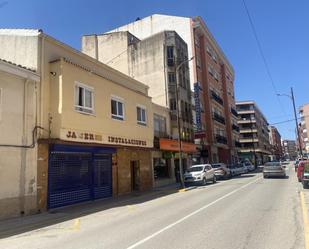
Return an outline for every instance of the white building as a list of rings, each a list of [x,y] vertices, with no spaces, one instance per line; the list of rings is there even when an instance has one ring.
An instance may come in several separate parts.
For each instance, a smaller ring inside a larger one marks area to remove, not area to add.
[[[0,193],[0,218],[11,217],[35,212],[37,204],[37,188],[36,183],[37,173],[37,146],[35,146],[35,135],[38,128],[36,125],[37,116],[37,104],[38,100],[36,90],[40,80],[38,75],[31,70],[0,59],[0,156],[0,180],[1,184]]]

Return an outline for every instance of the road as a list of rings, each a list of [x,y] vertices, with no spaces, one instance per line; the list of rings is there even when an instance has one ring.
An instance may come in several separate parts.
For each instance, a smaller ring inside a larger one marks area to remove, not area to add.
[[[172,193],[162,196],[130,205],[120,205],[100,211],[38,229],[19,234],[0,240],[0,249],[38,249],[49,249],[53,248],[70,249],[110,249],[131,249],[135,248],[144,249],[183,249],[187,248],[198,249],[219,249],[223,248],[234,249],[248,248],[253,249],[300,249],[305,248],[304,242],[303,221],[299,195],[300,186],[295,177],[292,166],[287,169],[288,177],[284,179],[263,179],[260,173],[250,173],[233,179],[195,188],[186,192]]]

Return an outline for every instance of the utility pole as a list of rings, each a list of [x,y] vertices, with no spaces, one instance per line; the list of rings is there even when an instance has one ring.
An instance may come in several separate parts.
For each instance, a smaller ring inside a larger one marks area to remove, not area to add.
[[[180,118],[179,97],[179,89],[178,85],[179,81],[179,70],[183,64],[184,64],[192,60],[194,57],[189,58],[191,59],[187,59],[183,61],[178,65],[176,67],[176,81],[175,88],[176,94],[175,92],[176,98],[176,113],[177,119],[178,137],[178,143],[179,149],[178,147],[179,153],[179,173],[181,188],[183,188],[185,187],[184,183],[183,174],[182,153],[182,149],[181,132]]]
[[[291,86],[291,98],[293,103],[294,113],[295,120],[297,133],[298,140],[300,153],[301,157],[303,157],[301,142],[299,130],[297,118],[296,108],[295,105],[295,101],[294,96],[293,89]]]

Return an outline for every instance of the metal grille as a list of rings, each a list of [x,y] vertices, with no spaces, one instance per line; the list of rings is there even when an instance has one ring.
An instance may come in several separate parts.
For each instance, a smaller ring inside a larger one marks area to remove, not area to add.
[[[110,154],[95,154],[94,157],[94,197],[95,199],[108,197],[112,195],[112,174],[111,169],[112,159]]]
[[[111,159],[111,154],[95,154],[88,152],[87,153],[81,152],[58,152],[52,151],[50,154],[48,192],[48,208],[54,208],[90,200],[109,197],[112,195],[112,182]]]

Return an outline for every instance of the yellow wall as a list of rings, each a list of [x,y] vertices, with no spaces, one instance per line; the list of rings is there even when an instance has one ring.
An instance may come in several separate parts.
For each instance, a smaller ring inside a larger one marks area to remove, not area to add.
[[[50,93],[49,108],[52,119],[51,124],[51,137],[65,140],[87,142],[83,140],[66,138],[67,130],[72,130],[80,132],[92,132],[103,136],[103,141],[94,141],[97,143],[110,144],[106,139],[108,135],[132,139],[137,139],[146,141],[146,147],[153,147],[153,119],[151,99],[145,95],[115,83],[107,79],[87,71],[78,66],[62,59],[50,64],[50,71],[55,72],[55,76],[50,75]],[[87,115],[78,112],[74,110],[75,92],[75,82],[79,82],[86,85],[94,88],[94,114]],[[115,120],[111,118],[111,97],[114,95],[123,98],[124,102],[125,121]],[[137,124],[136,106],[141,105],[146,107],[147,117],[147,126]]]

